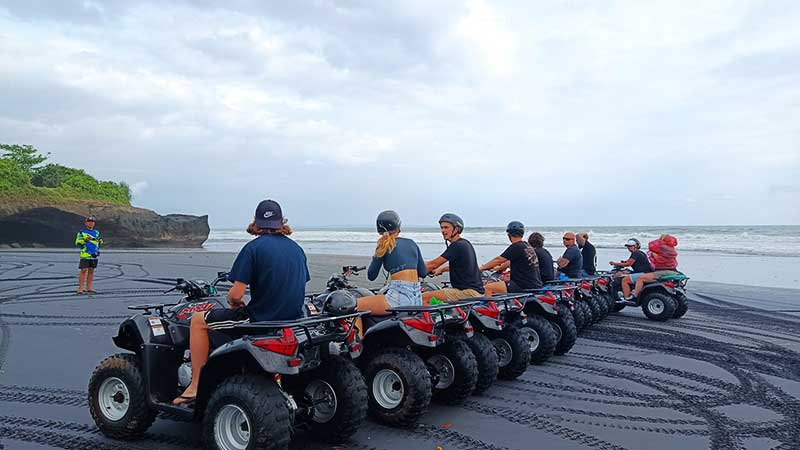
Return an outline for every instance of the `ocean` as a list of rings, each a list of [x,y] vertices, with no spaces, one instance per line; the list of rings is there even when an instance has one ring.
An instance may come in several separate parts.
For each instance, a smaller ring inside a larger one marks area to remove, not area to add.
[[[678,237],[679,269],[696,280],[764,286],[800,288],[800,226],[707,226],[569,227],[528,228],[526,236],[532,231],[540,231],[545,237],[545,246],[556,258],[563,253],[561,237],[565,231],[587,231],[598,252],[598,268],[606,268],[610,260],[627,259],[628,252],[622,245],[629,238],[638,238],[645,249],[648,242],[659,237],[664,232]],[[308,254],[327,254],[364,256],[366,265],[373,252],[378,235],[372,228],[300,228],[295,230],[292,236]],[[485,262],[501,253],[508,243],[503,227],[468,228],[462,236],[473,242],[480,263]],[[251,237],[242,229],[212,229],[204,248],[209,251],[238,252]],[[426,260],[433,259],[444,250],[445,244],[437,228],[405,227],[401,235],[416,240]]]

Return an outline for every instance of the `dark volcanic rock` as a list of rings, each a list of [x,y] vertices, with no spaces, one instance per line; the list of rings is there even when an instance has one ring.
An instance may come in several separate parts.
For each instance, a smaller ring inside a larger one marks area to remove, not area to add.
[[[0,205],[0,245],[31,247],[69,247],[73,245],[76,233],[83,227],[83,218],[91,214],[97,217],[97,227],[101,232],[104,241],[103,248],[200,247],[207,238],[209,233],[207,216],[197,216],[173,214],[162,216],[150,210],[126,206],[91,203],[78,203],[37,205],[23,204],[8,204]]]

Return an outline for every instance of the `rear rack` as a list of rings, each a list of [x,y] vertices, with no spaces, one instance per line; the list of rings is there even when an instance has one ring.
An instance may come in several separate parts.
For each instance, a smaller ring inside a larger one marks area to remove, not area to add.
[[[333,340],[336,337],[345,337],[347,333],[340,333],[330,334],[323,336],[313,336],[311,332],[311,328],[322,323],[345,321],[353,328],[356,318],[369,314],[368,310],[344,315],[336,316],[321,314],[311,317],[293,320],[281,321],[265,321],[236,325],[230,330],[243,334],[256,334],[286,328],[299,329],[305,334],[309,342],[316,344]]]
[[[444,312],[460,307],[467,308],[465,320],[469,315],[471,310],[474,305],[480,303],[481,300],[471,299],[469,300],[463,300],[455,302],[448,302],[440,305],[428,306],[403,306],[385,309],[394,316],[404,313],[411,315],[415,313],[422,313],[426,312],[431,313],[438,313],[444,323],[447,319]]]

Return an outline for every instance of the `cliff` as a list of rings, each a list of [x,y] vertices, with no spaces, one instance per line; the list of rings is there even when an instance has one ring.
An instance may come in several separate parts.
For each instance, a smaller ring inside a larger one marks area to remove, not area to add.
[[[184,248],[201,247],[209,233],[208,216],[197,216],[173,214],[162,216],[150,210],[128,206],[94,202],[17,202],[0,199],[0,247],[50,247],[61,248],[73,246],[76,233],[83,227],[84,218],[88,215],[94,215],[97,220],[96,228],[100,231],[104,240],[103,248],[154,248],[175,247]]]

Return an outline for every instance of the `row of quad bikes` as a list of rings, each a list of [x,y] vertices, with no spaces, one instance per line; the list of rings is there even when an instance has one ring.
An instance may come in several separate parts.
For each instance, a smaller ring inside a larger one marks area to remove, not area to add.
[[[225,297],[218,294],[217,285],[228,278],[222,271],[212,283],[179,279],[173,289],[185,294],[179,302],[129,306],[138,313],[123,322],[113,340],[117,346],[129,352],[109,356],[96,367],[89,384],[89,406],[92,417],[104,435],[125,441],[141,438],[159,413],[171,419],[202,423],[202,440],[208,448],[225,450],[286,449],[296,429],[308,429],[314,437],[337,444],[348,439],[370,413],[378,422],[401,427],[413,425],[433,400],[457,406],[470,395],[487,391],[496,378],[512,380],[522,375],[530,366],[569,352],[581,331],[624,307],[641,307],[648,319],[660,321],[681,317],[688,309],[685,293],[687,277],[680,275],[649,284],[634,303],[618,299],[619,283],[612,271],[591,277],[553,282],[544,289],[430,306],[392,308],[389,316],[375,317],[362,312],[332,313],[329,302],[335,292],[344,290],[356,297],[373,295],[374,291],[352,285],[349,278],[365,268],[348,266],[328,280],[326,292],[307,296],[308,316],[299,320],[242,324],[222,334],[212,332],[212,353],[201,371],[198,395],[190,405],[174,406],[171,402],[191,381],[191,364],[188,357],[190,319],[193,313],[225,307]],[[436,290],[443,286],[430,279],[423,280],[422,290]],[[361,339],[355,322],[360,316],[365,330]],[[484,274],[486,282],[503,278],[503,274]]]

